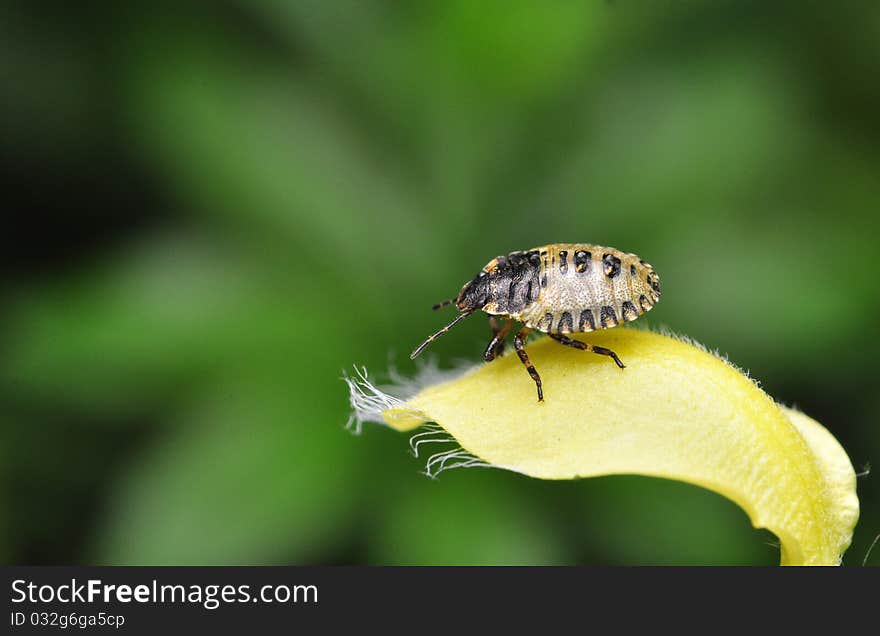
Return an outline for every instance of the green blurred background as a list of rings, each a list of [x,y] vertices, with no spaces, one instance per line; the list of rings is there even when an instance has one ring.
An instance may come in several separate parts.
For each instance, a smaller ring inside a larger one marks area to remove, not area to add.
[[[322,564],[542,564],[777,563],[774,536],[751,528],[744,513],[720,496],[677,483],[633,477],[547,483],[496,470],[457,470],[432,481],[419,474],[424,462],[409,455],[406,437],[372,425],[358,438],[343,430],[349,409],[342,371],[359,362],[379,376],[391,364],[412,373],[407,353],[445,318],[429,311],[496,254],[552,242],[596,242],[638,253],[656,266],[664,282],[664,300],[644,321],[691,335],[750,371],[770,394],[822,421],[844,444],[857,470],[880,459],[878,361],[878,214],[880,199],[880,13],[875,3],[727,2],[245,2],[5,3],[0,12],[0,153],[5,195],[0,303],[0,465],[3,481],[1,551],[5,563]],[[859,564],[880,527],[880,485],[872,475],[858,481],[863,514],[845,564]],[[489,334],[485,322],[474,320],[432,348],[443,366],[459,358],[477,361]]]

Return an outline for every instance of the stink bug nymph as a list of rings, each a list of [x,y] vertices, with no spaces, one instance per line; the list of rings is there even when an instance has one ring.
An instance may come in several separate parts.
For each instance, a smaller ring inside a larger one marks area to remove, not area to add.
[[[552,244],[498,257],[489,262],[472,280],[466,283],[456,297],[435,305],[434,310],[454,304],[460,313],[451,323],[429,337],[412,352],[411,359],[415,358],[433,341],[466,317],[478,311],[488,313],[492,337],[482,357],[487,363],[503,352],[505,338],[511,330],[515,321],[523,324],[514,337],[515,351],[537,386],[538,401],[543,401],[542,380],[527,356],[524,344],[527,335],[534,328],[560,343],[582,350],[608,356],[623,370],[624,365],[614,351],[570,338],[565,334],[587,332],[615,327],[622,321],[632,321],[651,309],[660,299],[660,279],[652,266],[634,254],[622,252],[614,248],[588,244]]]

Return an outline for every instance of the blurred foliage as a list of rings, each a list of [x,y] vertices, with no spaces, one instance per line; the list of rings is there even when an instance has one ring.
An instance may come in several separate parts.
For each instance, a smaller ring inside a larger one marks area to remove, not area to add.
[[[402,359],[442,318],[429,310],[496,254],[556,241],[596,242],[639,253],[656,265],[664,280],[664,300],[649,317],[727,353],[780,401],[796,404],[838,436],[857,467],[880,459],[877,392],[877,218],[880,200],[880,13],[872,3],[638,2],[262,2],[6,3],[0,11],[0,145],[8,211],[0,286],[0,444],[5,495],[0,554],[12,563],[775,563],[778,555],[731,502],[689,486],[626,476],[570,483],[538,482],[498,471],[458,471],[429,482],[399,435],[375,427],[358,439],[343,431],[349,405],[340,372],[355,361],[376,370]],[[863,513],[846,563],[858,564],[880,527],[880,487],[873,475],[859,481]],[[489,330],[474,321],[434,348],[441,360],[476,359]]]

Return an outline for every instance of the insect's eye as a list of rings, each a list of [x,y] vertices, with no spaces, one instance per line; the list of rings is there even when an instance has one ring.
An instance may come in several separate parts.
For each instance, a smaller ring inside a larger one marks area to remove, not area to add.
[[[480,271],[478,275],[478,278],[481,278],[486,276],[487,274],[488,273],[484,271]]]

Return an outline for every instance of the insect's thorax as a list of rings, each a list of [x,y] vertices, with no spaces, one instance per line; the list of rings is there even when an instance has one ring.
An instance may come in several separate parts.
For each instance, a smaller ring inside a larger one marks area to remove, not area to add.
[[[612,248],[588,244],[552,244],[494,260],[484,269],[492,278],[490,302],[483,308],[487,313],[507,315],[541,331],[559,333],[580,332],[616,326],[620,322],[633,320],[651,308],[659,299],[659,278],[650,266],[636,256]]]
[[[516,316],[538,300],[541,290],[540,280],[542,265],[539,250],[531,250],[527,252],[516,252],[493,259],[482,271],[487,277],[488,293],[488,301],[482,309],[488,314]]]

